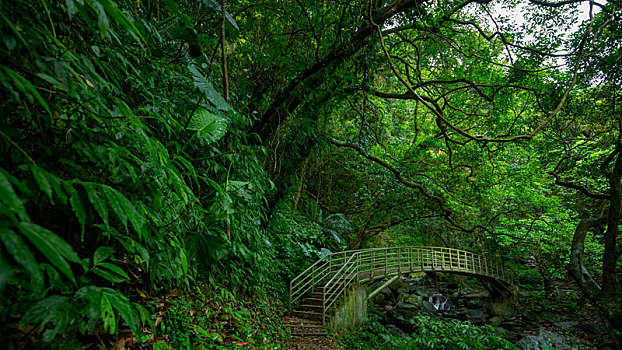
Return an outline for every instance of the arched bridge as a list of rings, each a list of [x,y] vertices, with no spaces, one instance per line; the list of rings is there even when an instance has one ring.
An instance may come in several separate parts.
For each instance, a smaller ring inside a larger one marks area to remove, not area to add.
[[[488,280],[498,288],[506,288],[512,283],[500,260],[462,250],[442,247],[414,247],[400,247],[378,248],[346,251],[328,254],[309,267],[290,282],[289,294],[290,310],[293,304],[306,299],[316,301],[311,305],[305,305],[309,310],[303,312],[313,313],[325,323],[327,311],[344,295],[351,284],[369,282],[377,279],[400,275],[413,272],[449,272],[469,275]]]

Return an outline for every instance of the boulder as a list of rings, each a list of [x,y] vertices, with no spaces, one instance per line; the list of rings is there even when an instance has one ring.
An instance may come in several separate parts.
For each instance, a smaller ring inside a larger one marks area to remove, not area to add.
[[[557,322],[553,323],[553,326],[563,329],[571,328],[576,326],[579,325],[579,322],[573,321],[565,321],[561,322]]]
[[[422,313],[436,318],[438,317],[437,312],[434,306],[428,301],[424,300],[421,305],[421,309]]]
[[[399,278],[389,285],[389,288],[394,291],[397,291],[404,287],[408,288],[409,286],[407,280],[400,278]]]
[[[490,293],[487,291],[482,289],[468,290],[462,289],[461,292],[462,298],[468,299],[472,299],[477,298],[486,299],[490,298]]]
[[[409,303],[402,302],[398,302],[395,307],[399,309],[417,309],[417,306]]]
[[[392,304],[392,294],[389,288],[384,288],[373,297],[373,300],[375,304],[381,305],[385,305]]]
[[[516,344],[520,349],[527,350],[555,349],[558,350],[576,350],[585,349],[585,347],[581,345],[565,339],[564,336],[553,332],[549,332],[541,328],[540,328],[537,335],[531,335],[521,338]]]
[[[403,292],[399,294],[397,299],[397,303],[404,302],[410,295],[407,293]]]
[[[465,317],[469,320],[475,322],[483,322],[485,319],[485,313],[483,308],[481,309],[471,309],[466,311],[465,313]]]
[[[405,302],[411,304],[421,307],[422,304],[424,299],[423,298],[422,296],[418,295],[409,295],[405,300]]]
[[[494,316],[488,320],[488,324],[492,325],[493,327],[497,327],[503,322],[503,318],[499,316]]]
[[[453,289],[458,289],[468,278],[469,277],[461,275],[455,274],[450,274],[448,279],[447,286],[448,288]]]
[[[416,293],[416,291],[422,288],[424,288],[423,286],[417,283],[413,283],[412,285],[411,283],[408,289],[408,293]]]
[[[488,309],[491,314],[497,316],[505,316],[511,314],[513,309],[511,303],[509,302],[492,302],[494,303],[490,303]]]
[[[414,332],[416,328],[410,320],[395,309],[391,309],[386,312],[383,317],[383,321],[387,324],[393,325],[397,327],[404,332],[408,334]]]
[[[469,309],[477,309],[484,308],[486,307],[488,303],[484,300],[477,298],[475,299],[470,299],[465,302],[465,306]]]
[[[407,335],[403,330],[396,326],[392,324],[387,324],[386,326],[385,324],[385,329],[391,333],[402,338],[406,338],[407,336]]]
[[[406,285],[408,286],[404,286],[398,289],[397,290],[398,293],[409,293],[410,291],[410,287],[412,286]]]
[[[428,292],[425,288],[421,287],[415,291],[415,294],[420,296],[423,297],[427,298],[428,296]]]

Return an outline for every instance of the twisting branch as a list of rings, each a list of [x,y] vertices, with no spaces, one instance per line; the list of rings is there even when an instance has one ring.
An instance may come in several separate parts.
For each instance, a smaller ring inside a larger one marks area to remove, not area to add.
[[[564,187],[574,189],[585,195],[590,198],[597,199],[606,199],[606,200],[610,199],[610,194],[605,194],[593,193],[591,192],[583,186],[568,182],[562,181],[559,175],[554,172],[549,172],[555,179],[555,184]]]
[[[585,44],[592,30],[592,23],[591,21],[579,45],[577,59],[573,68],[573,77],[569,86],[565,91],[561,99],[554,110],[550,112],[547,118],[530,133],[508,137],[501,137],[489,138],[477,135],[473,135],[455,125],[447,120],[441,110],[433,106],[429,98],[424,98],[416,92],[414,87],[400,74],[394,64],[391,56],[386,47],[382,32],[380,26],[376,26],[377,31],[380,41],[382,50],[389,65],[394,75],[407,89],[407,93],[413,96],[435,114],[443,123],[456,132],[471,141],[487,143],[492,142],[512,142],[524,139],[531,139],[547,125],[557,115],[564,105],[570,93],[576,84],[578,77],[578,73],[584,50]]]
[[[350,39],[340,44],[312,65],[301,72],[284,88],[280,91],[270,105],[249,131],[257,134],[264,140],[271,140],[279,126],[281,119],[297,108],[303,101],[301,94],[303,90],[316,88],[325,82],[327,74],[319,74],[339,65],[347,58],[358,52],[368,44],[367,38],[374,34],[375,27],[374,23],[381,25],[391,18],[415,8],[428,0],[394,0],[394,1],[373,12],[371,21],[363,23],[353,34]]]
[[[393,173],[395,177],[399,182],[408,187],[417,190],[427,199],[437,204],[444,218],[450,225],[459,230],[466,233],[471,233],[479,229],[484,231],[492,235],[496,235],[496,233],[489,229],[481,225],[476,225],[471,228],[467,228],[457,223],[453,217],[454,213],[447,207],[443,199],[428,192],[424,187],[405,178],[398,169],[384,160],[369,154],[362,149],[359,145],[345,142],[328,137],[328,141],[335,146],[353,149],[360,155],[373,162],[380,165]]]

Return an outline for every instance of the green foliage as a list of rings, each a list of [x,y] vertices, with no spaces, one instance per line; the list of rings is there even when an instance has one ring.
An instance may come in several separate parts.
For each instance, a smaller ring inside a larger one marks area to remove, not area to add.
[[[375,320],[369,328],[359,330],[353,333],[338,336],[339,342],[347,349],[376,349],[383,348],[418,349],[519,349],[503,338],[503,332],[488,325],[481,327],[475,326],[468,322],[463,322],[455,320],[442,321],[429,318],[431,317],[419,315],[409,320],[415,329],[414,333],[407,335],[402,335],[394,333]]]
[[[270,264],[256,268],[264,257],[264,233],[260,224],[264,216],[266,191],[269,184],[259,160],[263,148],[248,145],[240,128],[250,122],[230,106],[214,86],[217,78],[208,76],[214,63],[204,57],[193,60],[186,54],[188,38],[176,35],[177,26],[191,26],[188,6],[165,0],[156,10],[154,2],[94,0],[67,2],[3,2],[0,6],[2,38],[0,76],[5,117],[0,121],[1,155],[3,160],[0,170],[0,249],[3,334],[12,328],[17,316],[22,327],[36,326],[30,341],[47,344],[77,342],[76,335],[97,332],[116,334],[126,324],[140,342],[151,317],[137,302],[135,292],[161,293],[173,287],[187,287],[198,280],[223,278],[230,273],[236,276],[233,286],[261,285],[270,282]],[[215,2],[205,0],[207,16],[220,9]],[[228,22],[237,28],[234,18],[227,12]]]
[[[270,291],[284,299],[288,281],[313,260],[328,252],[353,247],[394,244],[441,244],[518,257],[535,254],[547,265],[548,276],[562,276],[574,222],[599,204],[552,185],[551,170],[598,193],[607,191],[607,179],[598,168],[616,148],[616,89],[619,46],[611,40],[619,31],[614,4],[594,18],[601,31],[588,39],[590,63],[599,51],[611,53],[586,71],[588,77],[550,129],[526,143],[483,143],[485,136],[529,134],[558,101],[570,79],[568,71],[543,70],[549,62],[536,51],[576,43],[581,39],[553,35],[556,27],[572,20],[570,12],[534,5],[529,17],[544,30],[526,29],[538,42],[521,42],[521,32],[502,18],[496,30],[505,34],[486,37],[490,6],[478,3],[404,1],[380,23],[384,46],[368,18],[388,9],[389,2],[342,1],[328,6],[322,1],[270,2],[233,1],[225,12],[216,0],[96,0],[30,1],[0,1],[0,95],[2,99],[0,127],[0,330],[4,334],[28,330],[26,343],[7,346],[71,348],[95,338],[101,343],[129,328],[139,342],[147,339],[141,330],[152,327],[154,348],[185,348],[197,343],[221,348],[239,342],[258,347],[281,330],[276,322],[264,330],[250,309],[231,296]],[[158,337],[145,302],[181,289],[182,294],[205,282],[228,284],[210,299],[180,297],[170,302],[171,311],[162,323],[171,343]],[[602,247],[597,233],[586,242],[587,268],[597,273]],[[218,300],[224,310],[198,321],[189,314],[204,302]],[[446,338],[457,337],[463,328],[483,345],[491,342],[478,328],[454,324]],[[333,148],[324,135],[356,143],[362,152]],[[400,73],[422,97],[405,96]],[[226,314],[232,318],[212,329],[209,323]],[[590,80],[604,77],[607,84],[592,88]],[[592,138],[577,138],[580,129],[593,131]],[[525,284],[535,285],[535,279],[526,272]],[[397,174],[412,184],[406,187]]]
[[[245,301],[238,300],[226,288],[213,286],[199,286],[195,289],[176,297],[168,297],[166,301],[167,307],[162,317],[161,328],[164,333],[168,334],[171,349],[193,349],[197,348],[224,349],[243,347],[259,349],[279,349],[286,333],[276,309],[268,303],[265,296],[254,296]]]

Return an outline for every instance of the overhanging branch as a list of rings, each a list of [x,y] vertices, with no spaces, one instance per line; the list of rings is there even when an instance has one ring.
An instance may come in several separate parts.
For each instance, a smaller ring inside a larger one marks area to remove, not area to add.
[[[479,229],[493,235],[497,234],[485,226],[480,225],[476,225],[471,228],[467,228],[457,223],[453,217],[454,213],[447,207],[444,201],[441,197],[431,194],[422,186],[405,178],[399,169],[382,159],[369,154],[362,149],[359,145],[345,142],[328,137],[328,141],[332,144],[338,147],[349,148],[355,150],[358,154],[371,161],[383,167],[392,172],[397,180],[404,185],[410,188],[418,191],[427,199],[434,202],[438,205],[443,217],[450,225],[459,230],[466,233],[472,233]]]

